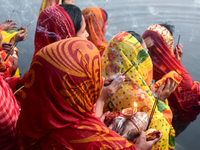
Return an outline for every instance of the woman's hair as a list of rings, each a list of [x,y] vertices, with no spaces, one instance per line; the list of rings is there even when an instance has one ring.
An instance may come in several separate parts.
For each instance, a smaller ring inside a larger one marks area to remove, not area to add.
[[[60,7],[64,8],[66,12],[67,12],[71,19],[74,25],[75,31],[76,33],[80,30],[81,26],[82,18],[82,14],[80,8],[74,5],[66,4],[61,4]]]
[[[62,0],[62,4],[63,4],[65,0]]]
[[[106,17],[106,22],[108,20],[108,16],[107,12],[103,9],[104,12]]]
[[[167,30],[168,29],[171,34],[172,35],[173,35],[174,29],[175,28],[174,25],[168,24],[169,23],[165,23],[161,24],[158,25],[164,26]]]
[[[127,33],[129,33],[137,39],[140,43],[141,45],[143,42],[142,37],[137,33],[134,31],[127,31]]]

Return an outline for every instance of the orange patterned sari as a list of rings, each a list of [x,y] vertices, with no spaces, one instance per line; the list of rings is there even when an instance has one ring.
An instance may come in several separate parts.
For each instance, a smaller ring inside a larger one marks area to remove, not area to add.
[[[18,143],[20,149],[71,149],[135,149],[134,145],[129,142],[128,141],[109,129],[97,118],[92,115],[94,106],[100,95],[103,82],[101,68],[101,58],[97,49],[92,43],[82,38],[75,37],[59,41],[49,45],[40,50],[33,59],[23,93],[22,109],[18,123]]]
[[[88,40],[95,44],[95,45],[99,50],[101,57],[107,45],[107,43],[104,37],[103,31],[106,21],[106,17],[104,11],[103,13],[103,9],[94,7],[89,7],[82,10],[82,13],[85,19],[86,23],[86,29],[89,34]]]
[[[0,65],[0,72],[3,72],[5,75],[5,77],[11,77],[13,70],[14,61],[13,60],[9,55],[8,59],[4,62],[5,58],[6,60],[7,54],[5,51],[6,50],[0,49],[0,54],[2,57],[2,63]]]

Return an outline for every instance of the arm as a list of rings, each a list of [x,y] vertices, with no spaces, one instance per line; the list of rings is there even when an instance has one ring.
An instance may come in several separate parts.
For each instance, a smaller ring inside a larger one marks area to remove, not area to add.
[[[105,87],[105,85],[102,89],[102,91],[98,101],[97,100],[95,111],[95,115],[96,117],[100,117],[103,113],[103,109],[105,100],[109,99],[108,98],[113,96],[122,86],[125,79],[125,76],[120,75],[120,76],[115,79],[115,81],[114,79],[110,85]]]

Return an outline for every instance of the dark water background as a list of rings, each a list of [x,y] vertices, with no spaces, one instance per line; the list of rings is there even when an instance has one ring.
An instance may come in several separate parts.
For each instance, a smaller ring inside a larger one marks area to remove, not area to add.
[[[109,3],[103,8],[108,12],[109,18],[109,24],[108,31],[106,37],[107,42],[115,35],[121,31],[133,30],[141,34],[153,23],[161,23],[168,22],[175,25],[175,29],[174,36],[175,44],[178,40],[178,35],[181,34],[181,38],[180,42],[183,46],[183,53],[184,53],[182,61],[183,66],[186,68],[195,81],[200,81],[200,52],[199,48],[200,42],[200,0],[138,0],[140,1],[132,0],[75,0],[75,4],[82,9],[86,7],[103,7],[108,1]],[[12,19],[17,22],[19,27],[22,26],[26,27],[32,20],[33,22],[28,29],[28,35],[26,41],[19,43],[17,47],[21,52],[19,55],[19,63],[20,73],[23,75],[25,71],[29,68],[31,62],[34,49],[34,37],[36,24],[39,10],[42,0],[0,0],[0,9],[1,13],[0,18],[0,23],[7,19]],[[191,123],[187,129],[176,138],[176,150],[200,150],[200,115],[195,121]]]

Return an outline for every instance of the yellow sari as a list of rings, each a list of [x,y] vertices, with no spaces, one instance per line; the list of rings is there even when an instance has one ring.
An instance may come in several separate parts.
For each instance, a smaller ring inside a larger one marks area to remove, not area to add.
[[[42,0],[41,6],[39,11],[39,15],[37,16],[39,16],[41,12],[45,9],[50,6],[53,6],[59,4],[59,5],[62,4],[62,0]]]
[[[3,39],[2,42],[5,42],[10,43],[10,41],[18,32],[19,31],[11,30],[13,32],[1,31],[2,37],[3,35]],[[12,76],[15,77],[20,77],[20,74],[19,69],[18,67],[14,75]],[[14,50],[14,52],[12,56],[16,57],[17,59],[18,57],[18,56],[16,52],[19,50],[15,47]]]
[[[104,111],[121,111],[125,108],[132,107],[134,102],[136,102],[138,106],[137,109],[140,112],[146,112],[150,117],[150,115],[155,99],[149,87],[152,81],[153,77],[153,65],[150,57],[147,51],[142,48],[141,44],[130,34],[125,32],[121,32],[112,39],[111,40],[103,54],[102,60],[103,66],[103,76],[106,78],[110,77],[115,74],[119,72],[125,72],[133,63],[134,67],[126,73],[127,78],[128,76],[128,81],[125,81],[122,88],[109,99],[106,100],[105,105]],[[155,150],[163,150],[168,149],[173,150],[175,147],[175,132],[171,124],[172,117],[172,113],[168,105],[159,100],[156,109],[149,128],[154,128],[162,133],[163,135],[161,139],[152,149]],[[177,75],[174,71],[172,75]],[[164,82],[162,79],[158,82]],[[175,81],[178,83],[180,81]]]

